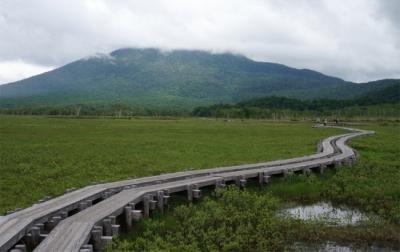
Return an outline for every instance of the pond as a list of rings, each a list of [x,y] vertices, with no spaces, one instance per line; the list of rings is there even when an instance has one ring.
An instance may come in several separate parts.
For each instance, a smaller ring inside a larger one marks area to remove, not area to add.
[[[306,251],[323,252],[327,251],[334,252],[340,251],[338,252],[362,252],[366,251],[377,252],[390,252],[399,251],[390,248],[386,248],[374,245],[369,247],[359,248],[355,248],[351,246],[341,245],[337,244],[333,242],[328,242],[321,244],[314,244],[302,243],[298,242],[300,243],[296,243],[291,247],[288,249],[291,251]]]
[[[319,202],[308,205],[299,205],[282,210],[280,214],[294,218],[300,219],[306,221],[323,221],[326,225],[335,226],[357,225],[367,221],[370,224],[383,221],[377,217],[370,214],[368,215],[358,210],[344,206],[334,206],[328,202]],[[381,252],[399,251],[377,245],[370,246],[362,249],[356,248],[350,244],[345,245],[336,243],[331,241],[327,241],[322,243],[310,244],[311,243],[298,242],[289,248],[292,251],[339,251],[343,252],[366,251],[383,251]]]
[[[343,206],[338,207],[334,206],[330,203],[324,202],[320,202],[310,205],[303,205],[290,208],[283,210],[283,213],[289,216],[300,219],[305,220],[319,220],[324,222],[329,225],[354,225],[364,221],[369,221],[371,217],[369,217],[357,210],[348,208]]]

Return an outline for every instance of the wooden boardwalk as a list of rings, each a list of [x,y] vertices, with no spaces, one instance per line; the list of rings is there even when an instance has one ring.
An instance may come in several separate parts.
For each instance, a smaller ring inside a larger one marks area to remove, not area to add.
[[[328,165],[337,166],[344,164],[351,165],[355,160],[356,156],[354,151],[344,143],[351,138],[374,133],[370,131],[358,130],[347,128],[343,128],[352,132],[350,133],[326,138],[320,144],[319,148],[320,152],[313,155],[290,159],[261,163],[173,173],[141,178],[88,186],[65,194],[61,196],[0,218],[0,251],[23,251],[24,247],[23,243],[38,251],[98,251],[118,233],[121,225],[126,229],[131,227],[140,216],[148,216],[150,212],[156,209],[162,212],[167,203],[169,198],[174,193],[183,191],[187,192],[188,200],[200,197],[201,192],[200,188],[207,186],[222,186],[227,182],[234,182],[239,186],[244,187],[248,179],[256,178],[261,183],[267,183],[270,176],[301,171],[305,173],[315,170],[322,172]]]

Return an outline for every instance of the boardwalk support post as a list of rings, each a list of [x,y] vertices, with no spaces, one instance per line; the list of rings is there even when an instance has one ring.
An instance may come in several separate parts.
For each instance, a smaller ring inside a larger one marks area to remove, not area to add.
[[[194,199],[198,199],[201,198],[201,191],[196,183],[194,186],[193,184],[193,188],[192,191],[193,197]]]
[[[80,252],[93,252],[93,245],[89,244],[84,244],[86,245],[83,245],[79,251]]]
[[[158,210],[161,212],[159,213],[164,213],[164,191],[161,190],[157,192],[157,204]]]
[[[242,189],[245,188],[247,180],[246,179],[244,176],[237,176],[235,182],[238,187]]]
[[[323,174],[325,170],[327,167],[325,164],[320,164],[318,168],[320,174]]]
[[[264,172],[258,172],[258,182],[260,186],[263,186],[264,182]]]
[[[110,219],[112,225],[115,225],[116,223],[116,217],[114,215],[110,215],[108,218]]]
[[[128,206],[124,207],[124,214],[126,227],[128,230],[132,228],[132,208],[131,206]]]
[[[244,189],[246,187],[247,181],[245,178],[241,178],[243,179],[240,179],[240,188]]]
[[[113,237],[111,236],[102,236],[101,239],[101,247],[102,247],[100,251],[104,250],[104,247],[105,249],[110,242],[111,242]]]
[[[39,227],[40,231],[40,233],[43,233],[45,229],[45,225],[42,223],[38,223],[34,225],[37,227]]]
[[[132,217],[133,221],[138,222],[142,216],[142,211],[140,210],[132,210]]]
[[[156,209],[157,205],[157,201],[153,199],[155,198],[153,197],[155,196],[151,195],[150,199],[149,203],[150,201],[150,210],[153,211]]]
[[[169,191],[170,190],[167,189],[163,190],[164,192],[163,200],[164,206],[168,207],[169,201],[169,199],[172,197],[169,195]]]
[[[293,175],[294,174],[293,171],[288,169],[284,169],[283,172],[284,177],[288,177]]]
[[[119,235],[120,225],[114,224],[111,225],[111,230],[112,236],[116,236]]]
[[[112,215],[108,217],[110,221],[111,227],[111,236],[115,236],[119,234],[120,225],[117,225],[116,222],[116,216]]]
[[[40,228],[36,226],[35,226],[31,228],[29,233],[25,236],[25,240],[29,248],[32,249],[36,247],[40,242],[41,241],[40,234]]]
[[[108,218],[107,218],[103,220],[103,227],[104,235],[109,236],[111,236],[112,232],[111,225],[111,220]]]
[[[91,233],[91,241],[93,245],[93,250],[96,251],[101,251],[102,247],[102,243],[101,239],[102,235],[102,230],[100,229],[93,229]]]
[[[149,217],[150,213],[150,199],[149,195],[145,195],[144,197],[143,195],[143,211],[144,217]]]
[[[52,217],[48,222],[47,221],[45,226],[44,224],[44,228],[48,231],[50,231],[62,220],[61,216],[56,216]],[[43,230],[42,225],[38,224],[35,226],[39,226]]]
[[[223,188],[226,187],[225,182],[223,178],[220,178],[216,180],[215,185],[215,189],[219,188]]]
[[[306,168],[302,169],[302,171],[303,175],[310,176],[311,174],[311,170],[309,168]]]
[[[26,245],[24,244],[17,244],[15,247],[15,249],[21,252],[26,252],[27,250]]]
[[[132,210],[135,210],[135,203],[133,202],[131,202],[126,205],[130,207],[131,207]]]
[[[189,202],[193,201],[193,198],[192,185],[186,185],[187,194],[187,198]]]

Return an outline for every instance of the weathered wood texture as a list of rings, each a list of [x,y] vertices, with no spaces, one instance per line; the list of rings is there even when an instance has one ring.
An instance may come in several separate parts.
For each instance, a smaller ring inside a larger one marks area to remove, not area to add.
[[[201,195],[200,187],[212,185],[218,186],[230,181],[237,182],[239,186],[244,187],[248,178],[256,178],[261,183],[273,175],[297,171],[307,172],[311,169],[317,169],[321,172],[328,165],[352,164],[356,157],[355,152],[345,144],[348,139],[359,136],[372,134],[375,132],[346,128],[350,133],[326,138],[319,145],[322,151],[313,155],[283,160],[261,163],[192,171],[181,172],[88,186],[84,188],[67,193],[61,196],[5,216],[0,219],[0,251],[6,251],[12,248],[24,237],[31,235],[33,228],[44,223],[48,226],[56,227],[46,236],[42,235],[43,240],[34,251],[72,251],[87,250],[87,247],[81,247],[89,242],[94,227],[103,225],[103,220],[124,214],[126,207],[132,207],[132,216],[128,213],[126,218],[137,219],[140,213],[133,208],[136,203],[144,203],[143,214],[147,215],[157,207],[161,210],[160,195],[169,192],[163,196],[166,203],[170,193],[182,191],[188,191],[188,199],[193,200]],[[110,239],[109,231],[101,230],[100,235],[101,243],[107,243]],[[113,223],[111,227],[115,232],[119,232],[119,226]],[[100,245],[93,244],[96,251]],[[99,234],[99,230],[95,230],[94,234]],[[94,201],[99,203],[92,206]]]

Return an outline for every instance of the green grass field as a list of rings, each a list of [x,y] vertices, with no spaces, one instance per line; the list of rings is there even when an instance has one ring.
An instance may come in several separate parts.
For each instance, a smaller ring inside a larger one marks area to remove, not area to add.
[[[311,124],[299,123],[275,123],[259,121],[239,121],[227,122],[211,120],[192,119],[170,120],[139,119],[127,120],[99,119],[66,119],[31,117],[5,117],[0,117],[0,212],[30,205],[46,195],[60,195],[69,187],[82,187],[94,181],[111,181],[134,177],[145,176],[189,169],[198,169],[280,159],[294,157],[315,152],[317,142],[322,138],[343,132],[335,129],[312,129]]]
[[[233,189],[220,193],[218,197],[211,192],[198,204],[186,204],[178,197],[174,197],[172,207],[167,215],[141,221],[132,233],[124,234],[112,244],[112,251],[247,251],[284,250],[296,242],[319,243],[329,240],[342,244],[352,244],[365,249],[375,243],[400,248],[400,185],[400,125],[395,123],[373,123],[354,127],[376,130],[377,135],[353,139],[350,144],[360,152],[360,159],[356,166],[329,171],[322,176],[308,176],[298,175],[274,179],[270,185],[261,189],[250,185],[244,192]],[[4,212],[19,207],[26,207],[46,195],[59,195],[67,188],[85,186],[94,181],[110,181],[190,169],[196,169],[289,158],[315,152],[317,142],[322,138],[344,132],[336,129],[316,129],[305,123],[294,123],[238,120],[231,122],[195,119],[164,120],[146,119],[79,119],[28,117],[0,117],[0,211]],[[276,211],[288,205],[317,202],[328,201],[357,208],[365,213],[378,216],[381,221],[352,226],[333,227],[319,221],[311,223],[277,216]]]

